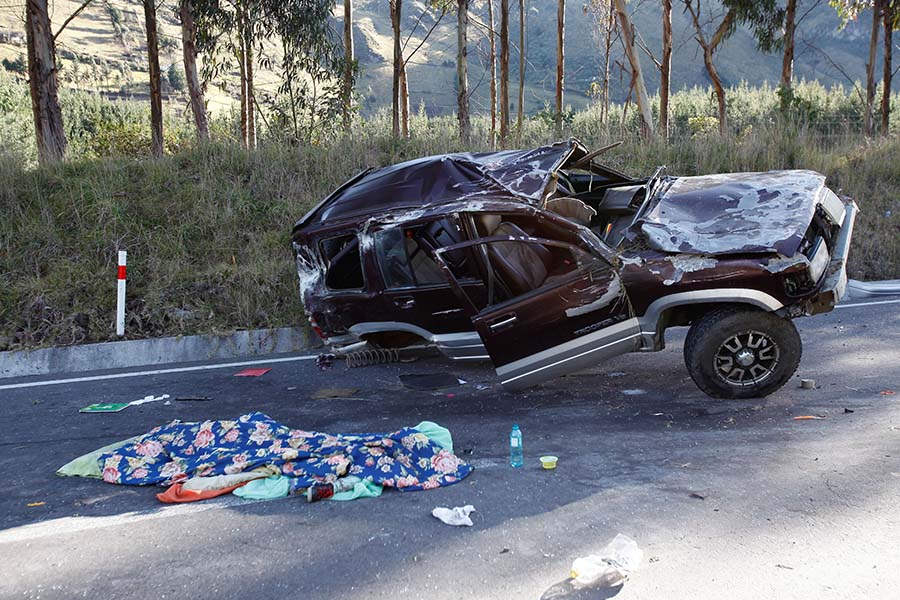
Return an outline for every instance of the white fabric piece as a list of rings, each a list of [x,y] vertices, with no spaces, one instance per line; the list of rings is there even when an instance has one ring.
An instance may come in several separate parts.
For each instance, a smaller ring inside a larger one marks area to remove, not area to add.
[[[446,524],[454,526],[473,526],[474,523],[468,515],[476,509],[471,505],[466,505],[461,507],[448,508],[444,507],[437,507],[432,511],[432,515]]]

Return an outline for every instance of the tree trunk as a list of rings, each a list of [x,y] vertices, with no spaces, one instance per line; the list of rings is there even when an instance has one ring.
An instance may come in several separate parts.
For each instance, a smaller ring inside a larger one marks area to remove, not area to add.
[[[500,131],[501,144],[505,146],[509,137],[510,129],[510,109],[509,86],[509,60],[510,56],[509,47],[509,0],[501,0],[500,47]]]
[[[605,29],[605,49],[603,79],[602,102],[600,119],[601,123],[606,122],[609,112],[609,92],[612,34],[615,28],[615,16],[616,12],[613,0],[608,0],[606,20]]]
[[[255,88],[253,39],[249,25],[246,30],[248,33],[246,47],[247,93],[248,127],[248,149],[255,149],[257,144],[256,123]]]
[[[564,97],[564,64],[565,60],[564,51],[565,27],[565,0],[558,0],[557,37],[557,55],[555,109],[556,107],[555,122],[557,135],[560,135],[562,131],[562,116]]]
[[[643,137],[653,136],[654,128],[651,108],[643,76],[638,53],[635,43],[635,37],[634,28],[632,24],[625,5],[625,0],[615,0],[615,5],[626,53],[633,73],[635,95],[642,122],[641,129]]]
[[[240,86],[240,118],[241,140],[242,148],[249,148],[248,125],[248,106],[246,48],[246,34],[244,30],[243,19],[238,18],[238,62]]]
[[[350,133],[351,127],[353,104],[353,75],[355,58],[352,31],[353,18],[352,13],[352,0],[344,0],[344,21],[343,25],[344,57],[342,90],[343,100],[342,114],[343,128],[346,134]]]
[[[460,129],[460,138],[462,143],[468,143],[471,129],[469,113],[469,104],[467,74],[467,37],[468,15],[468,0],[457,0],[458,13],[457,34],[458,49],[457,62],[457,84],[458,106],[458,117]]]
[[[780,86],[783,91],[784,97],[789,97],[792,86],[794,51],[795,44],[794,39],[795,30],[796,8],[797,0],[787,0],[784,27],[784,37],[783,41],[784,45],[783,58]]]
[[[67,145],[58,98],[57,69],[55,59],[55,46],[49,16],[47,0],[27,0],[26,11],[26,27],[29,82],[38,158],[41,164],[48,164],[65,158]]]
[[[525,0],[519,0],[519,70],[518,93],[517,130],[519,136],[521,137],[522,133],[524,113],[524,96],[525,74],[525,61],[526,51],[525,47],[526,37],[526,31],[525,24],[526,20],[525,5]]]
[[[713,52],[711,48],[704,48],[704,62],[709,75],[714,87],[717,99],[717,105],[719,124],[719,130],[720,134],[724,134],[727,130],[727,113],[726,96],[723,84],[713,61]]]
[[[490,117],[491,121],[490,132],[490,145],[492,149],[495,144],[497,113],[497,93],[496,58],[496,47],[494,31],[493,0],[487,0],[488,18],[489,52],[489,62],[491,74],[490,79]]]
[[[887,136],[890,131],[891,85],[892,81],[892,35],[895,11],[900,10],[900,4],[893,4],[887,1],[883,9],[884,39],[883,72],[881,111],[881,121],[882,135]]]
[[[390,0],[390,15],[394,39],[393,52],[392,110],[392,137],[396,138],[400,137],[400,91],[402,64],[402,51],[400,35],[402,0]]]
[[[408,84],[406,64],[404,60],[401,65],[399,94],[400,92],[399,100],[401,111],[401,127],[400,134],[403,139],[410,138],[409,121],[410,110]]]
[[[866,74],[866,101],[864,119],[864,125],[865,133],[868,137],[874,135],[874,104],[876,92],[876,88],[875,75],[878,39],[881,25],[881,16],[882,0],[875,0],[873,8],[873,17],[868,59]]]
[[[659,119],[659,130],[664,139],[668,139],[668,124],[670,85],[671,62],[672,56],[672,30],[671,15],[672,7],[671,0],[663,0],[663,13],[662,17],[663,43],[660,67],[660,87],[659,94],[660,98]]]
[[[197,52],[195,44],[196,34],[196,27],[193,19],[192,8],[190,0],[183,0],[180,5],[179,12],[180,16],[183,48],[184,71],[188,89],[190,102],[198,141],[202,143],[209,141],[209,134],[206,110],[203,92],[199,80],[196,62]]]
[[[163,153],[163,125],[161,91],[161,76],[159,63],[158,36],[156,13],[156,8],[154,0],[143,0],[145,19],[149,68],[151,120],[151,152],[154,157],[161,157]]]

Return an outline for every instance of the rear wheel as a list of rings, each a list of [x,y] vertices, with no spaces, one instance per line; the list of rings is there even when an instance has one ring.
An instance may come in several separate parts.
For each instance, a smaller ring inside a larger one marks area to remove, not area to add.
[[[684,345],[685,362],[690,376],[701,390],[714,398],[750,398],[767,396],[782,387],[796,371],[802,354],[801,339],[792,321],[767,312],[742,308],[725,308],[709,312],[691,326]]]

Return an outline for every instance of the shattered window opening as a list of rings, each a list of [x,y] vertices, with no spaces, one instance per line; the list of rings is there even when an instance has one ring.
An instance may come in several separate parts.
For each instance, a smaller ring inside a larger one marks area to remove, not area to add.
[[[357,290],[365,288],[365,280],[363,274],[359,242],[355,233],[326,239],[320,243],[320,249],[326,265],[325,283],[328,288],[334,290]]]

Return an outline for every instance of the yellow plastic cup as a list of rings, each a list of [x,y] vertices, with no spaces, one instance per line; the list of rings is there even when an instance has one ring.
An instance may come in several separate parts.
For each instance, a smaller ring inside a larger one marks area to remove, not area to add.
[[[549,455],[540,457],[540,461],[544,469],[550,470],[555,469],[557,465],[558,457],[556,456]]]

